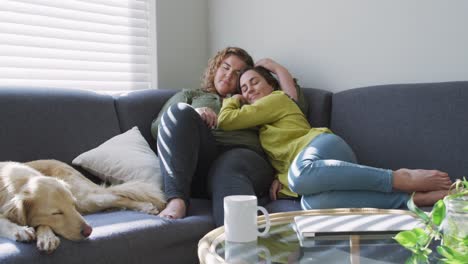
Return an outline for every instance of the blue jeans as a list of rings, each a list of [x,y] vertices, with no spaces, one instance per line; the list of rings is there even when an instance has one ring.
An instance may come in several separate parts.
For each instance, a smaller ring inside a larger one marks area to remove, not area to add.
[[[337,135],[325,133],[313,139],[295,158],[289,170],[288,177],[289,188],[302,196],[301,204],[303,209],[346,208],[363,207],[382,208],[387,209],[405,207],[410,195],[406,193],[392,191],[393,174],[391,170],[358,165],[356,157],[353,151],[347,143]]]

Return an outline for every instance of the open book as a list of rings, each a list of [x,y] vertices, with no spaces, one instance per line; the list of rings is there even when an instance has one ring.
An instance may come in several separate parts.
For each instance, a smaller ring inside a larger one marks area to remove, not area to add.
[[[417,219],[410,215],[404,214],[348,214],[344,215],[321,215],[299,216],[294,217],[296,226],[295,228],[301,238],[325,236],[329,235],[333,236],[347,234],[361,234],[367,232],[371,232],[375,234],[397,232],[403,230],[409,230],[422,225],[422,223]]]

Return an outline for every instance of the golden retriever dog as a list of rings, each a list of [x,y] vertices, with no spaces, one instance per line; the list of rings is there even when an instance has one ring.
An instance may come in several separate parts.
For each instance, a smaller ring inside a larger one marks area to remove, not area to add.
[[[165,199],[159,187],[149,184],[135,181],[107,187],[95,184],[72,167],[62,162],[55,160],[38,160],[25,163],[9,162],[0,162],[0,236],[23,242],[37,241],[36,245],[40,251],[53,252],[59,245],[60,241],[56,234],[70,240],[76,241],[84,239],[90,236],[92,232],[92,228],[84,219],[81,214],[88,214],[109,209],[129,209],[156,215],[165,205]]]

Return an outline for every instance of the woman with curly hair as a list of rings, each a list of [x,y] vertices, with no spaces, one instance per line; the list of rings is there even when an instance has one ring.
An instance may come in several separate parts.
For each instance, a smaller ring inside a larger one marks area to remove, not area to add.
[[[235,131],[222,131],[217,129],[217,116],[221,108],[223,99],[235,93],[240,72],[245,68],[254,64],[252,58],[245,50],[235,47],[228,47],[218,52],[210,61],[202,79],[202,89],[180,91],[168,101],[152,124],[151,130],[153,137],[157,138],[158,150],[158,155],[160,159],[165,191],[168,201],[167,207],[161,212],[159,216],[174,219],[182,218],[186,215],[190,197],[212,198],[214,219],[217,226],[224,225],[223,198],[228,195],[241,194],[264,196],[268,194],[269,187],[273,179],[274,171],[261,148],[256,129],[247,129]]]

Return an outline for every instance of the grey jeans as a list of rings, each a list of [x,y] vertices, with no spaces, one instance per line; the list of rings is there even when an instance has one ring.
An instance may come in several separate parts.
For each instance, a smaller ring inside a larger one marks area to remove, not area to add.
[[[170,107],[163,115],[159,129],[157,142],[162,174],[164,179],[164,189],[168,200],[175,198],[181,198],[189,205],[189,197],[212,198],[214,219],[217,226],[224,225],[223,200],[225,196],[238,194],[263,196],[268,194],[270,185],[274,178],[274,170],[264,155],[249,149],[235,146],[225,147],[219,147],[211,131],[192,107],[186,104],[179,103]]]

